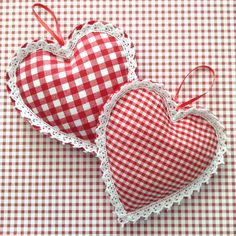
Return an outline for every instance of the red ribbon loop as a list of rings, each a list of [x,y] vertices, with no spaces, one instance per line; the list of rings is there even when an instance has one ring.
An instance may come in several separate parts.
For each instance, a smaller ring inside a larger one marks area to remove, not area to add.
[[[52,35],[52,37],[56,39],[61,46],[63,46],[65,43],[60,31],[60,28],[59,23],[54,13],[51,9],[44,5],[40,3],[35,3],[34,5],[33,3],[32,10],[33,14],[37,19],[42,26]],[[36,14],[35,7],[43,8],[45,10],[49,13],[50,13],[52,17],[53,17],[56,24],[56,27],[57,33],[54,32],[40,16],[39,16],[37,12]]]
[[[177,103],[179,93],[183,85],[186,78],[189,77],[190,74],[197,70],[201,68],[205,68],[209,70],[211,73],[212,77],[212,81],[210,86],[209,89],[201,94],[194,97],[185,102],[182,103],[177,106],[177,110],[181,109],[192,103],[202,97],[208,93],[208,92],[213,86],[216,80],[216,75],[214,69],[213,70],[210,66],[204,65],[200,65],[196,67],[189,72],[182,81],[178,88],[174,98],[174,102],[175,100]]]

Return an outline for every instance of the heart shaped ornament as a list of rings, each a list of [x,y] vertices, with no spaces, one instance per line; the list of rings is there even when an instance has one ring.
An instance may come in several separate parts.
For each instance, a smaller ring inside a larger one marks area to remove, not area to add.
[[[171,207],[175,202],[179,203],[185,197],[190,197],[195,189],[199,191],[202,184],[208,181],[212,174],[216,172],[218,164],[223,163],[223,157],[226,150],[226,137],[222,127],[217,118],[206,109],[196,108],[181,109],[177,111],[178,105],[162,85],[148,80],[130,82],[125,85],[108,100],[104,107],[104,111],[100,114],[96,141],[98,148],[98,156],[101,161],[101,168],[107,192],[114,207],[120,223],[135,222],[142,217],[146,219],[153,213],[160,213],[162,209]]]
[[[62,38],[57,35],[48,28],[39,16],[34,12],[40,22],[56,39],[58,43],[48,40],[37,40],[27,43],[20,48],[10,63],[7,76],[7,83],[11,97],[14,102],[16,108],[26,120],[42,132],[65,143],[69,143],[78,148],[82,148],[86,151],[96,151],[96,146],[94,142],[95,134],[99,113],[104,103],[110,95],[125,83],[136,79],[135,71],[136,67],[135,55],[133,45],[127,34],[120,29],[108,23],[92,21],[82,25],[77,26],[70,36],[65,44]],[[37,4],[37,6],[43,8],[53,15],[59,29],[58,23],[52,11],[42,4]]]

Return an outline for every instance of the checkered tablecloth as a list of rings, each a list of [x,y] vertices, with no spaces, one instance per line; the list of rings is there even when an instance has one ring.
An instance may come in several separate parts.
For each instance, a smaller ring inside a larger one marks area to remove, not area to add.
[[[140,79],[149,78],[164,83],[166,88],[174,93],[183,76],[192,68],[199,64],[206,63],[216,69],[217,77],[217,82],[210,94],[200,100],[197,104],[202,104],[210,109],[224,123],[229,139],[229,153],[225,159],[225,165],[220,168],[218,174],[213,177],[208,185],[204,185],[200,193],[194,193],[192,199],[185,199],[180,206],[175,205],[171,210],[162,212],[159,216],[152,216],[148,222],[141,221],[134,225],[127,225],[123,228],[118,224],[112,208],[104,191],[105,187],[100,177],[99,161],[91,154],[86,154],[71,147],[50,139],[34,130],[20,118],[11,105],[5,86],[5,71],[10,58],[20,45],[31,39],[48,36],[44,29],[40,26],[31,13],[31,1],[4,1],[0,2],[0,45],[1,55],[0,120],[0,235],[114,235],[126,235],[130,236],[137,235],[198,235],[217,236],[224,235],[231,236],[236,235],[236,159],[235,140],[236,62],[236,8],[235,1],[146,1],[108,0],[64,1],[60,0],[47,2],[48,6],[53,8],[60,21],[62,34],[67,36],[76,25],[92,19],[104,20],[124,28],[135,44],[138,64],[138,74]],[[203,72],[197,74],[185,87],[181,99],[184,100],[208,85],[209,78]],[[45,16],[46,22],[52,22],[51,17]]]

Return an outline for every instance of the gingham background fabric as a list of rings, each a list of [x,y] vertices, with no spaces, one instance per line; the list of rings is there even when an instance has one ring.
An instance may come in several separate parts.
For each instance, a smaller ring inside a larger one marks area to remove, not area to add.
[[[17,86],[20,90],[20,94],[25,104],[40,118],[52,126],[58,127],[61,131],[72,134],[79,138],[93,142],[95,137],[95,130],[99,113],[103,104],[107,99],[109,95],[116,91],[119,86],[128,81],[128,76],[127,62],[124,49],[116,39],[106,33],[93,32],[87,34],[79,39],[74,50],[73,56],[69,59],[64,60],[42,49],[32,53],[25,58],[16,72]]]
[[[109,121],[106,130],[106,147],[109,164],[113,180],[122,204],[127,212],[133,212],[169,196],[186,186],[201,175],[206,168],[210,165],[216,153],[216,149],[218,141],[213,127],[207,121],[200,117],[191,115],[179,121],[175,124],[170,120],[165,106],[161,97],[148,89],[138,89],[127,93],[120,98],[111,111]]]
[[[123,235],[178,235],[231,236],[235,235],[236,209],[236,197],[235,124],[234,113],[236,66],[235,28],[236,7],[233,0],[227,1],[124,1],[64,1],[60,0],[48,2],[48,6],[53,8],[61,23],[61,30],[63,35],[68,35],[75,26],[91,19],[105,20],[125,29],[135,44],[138,64],[139,77],[152,79],[165,83],[165,88],[173,93],[188,70],[199,64],[206,63],[216,69],[218,80],[211,93],[196,103],[208,108],[224,123],[229,139],[229,153],[225,159],[225,164],[211,180],[209,185],[203,186],[200,193],[194,193],[191,199],[185,199],[180,206],[174,206],[170,211],[165,210],[158,216],[152,216],[148,222],[142,221],[134,225],[127,225],[122,229],[114,216],[109,200],[104,191],[105,187],[100,177],[99,162],[92,154],[85,154],[74,149],[68,145],[63,146],[55,140],[51,140],[35,131],[18,116],[11,104],[5,85],[5,73],[9,59],[20,45],[31,39],[48,36],[44,29],[40,26],[31,13],[31,1],[10,1],[1,1],[0,8],[1,22],[0,27],[1,63],[0,122],[0,235]],[[185,100],[195,93],[196,89],[200,89],[204,81],[208,81],[208,77],[200,77],[201,73],[194,73],[194,80],[188,80],[185,85],[181,100]],[[49,23],[50,19],[46,14],[44,19]]]

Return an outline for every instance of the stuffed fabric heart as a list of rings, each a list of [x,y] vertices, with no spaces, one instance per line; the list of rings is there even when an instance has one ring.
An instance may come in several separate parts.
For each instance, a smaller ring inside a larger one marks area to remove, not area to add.
[[[225,135],[222,127],[217,119],[205,109],[190,108],[176,111],[177,103],[173,101],[168,92],[164,90],[162,85],[145,80],[143,81],[134,81],[123,86],[120,91],[114,94],[105,105],[103,113],[99,117],[99,125],[97,129],[98,136],[96,142],[98,146],[98,157],[102,160],[101,169],[103,172],[103,179],[106,185],[106,190],[110,196],[110,200],[121,223],[124,224],[131,221],[135,222],[141,217],[147,218],[152,213],[158,213],[164,208],[170,208],[174,202],[179,202],[186,196],[190,197],[194,190],[199,190],[203,182],[207,182],[212,174],[216,172],[217,165],[223,162],[223,156],[226,150],[225,141]]]
[[[47,134],[65,143],[70,143],[76,147],[83,148],[87,151],[96,151],[96,147],[94,143],[95,135],[95,130],[100,110],[110,94],[114,93],[120,86],[126,82],[136,79],[135,71],[136,65],[133,46],[128,36],[119,29],[107,23],[93,21],[83,25],[78,26],[69,37],[65,45],[58,39],[59,45],[47,40],[37,40],[26,44],[20,48],[15,56],[10,63],[8,75],[8,85],[11,97],[15,103],[15,106],[28,121],[42,132]],[[38,4],[38,5],[49,11],[45,6]]]

